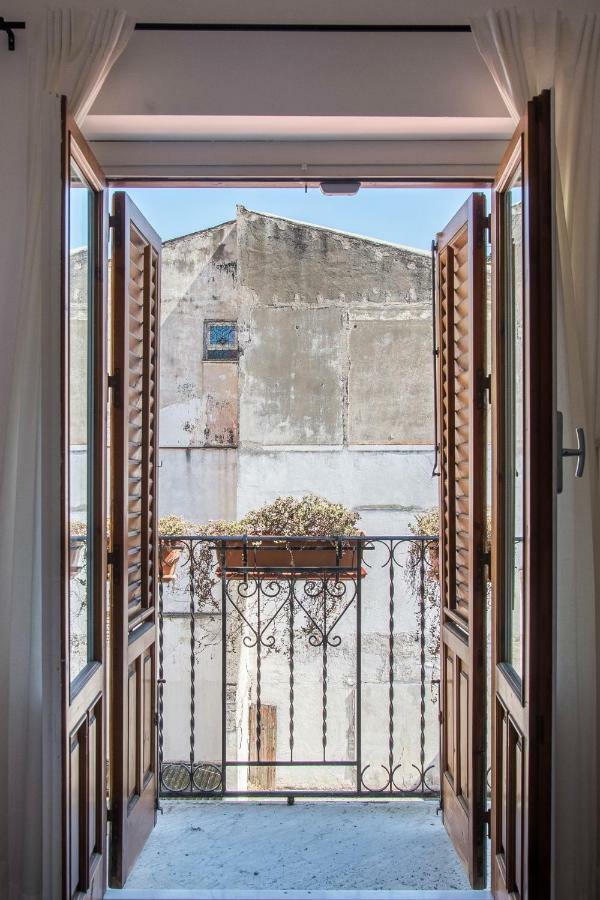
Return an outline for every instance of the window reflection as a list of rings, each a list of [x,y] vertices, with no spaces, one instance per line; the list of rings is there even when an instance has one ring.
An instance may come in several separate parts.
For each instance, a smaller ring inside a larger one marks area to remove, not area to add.
[[[505,658],[518,675],[522,677],[522,647],[524,596],[525,538],[525,431],[524,293],[522,255],[523,241],[523,206],[522,171],[519,167],[504,195],[504,218],[506,323],[505,340],[506,406],[505,413],[506,435],[506,565],[506,625]]]
[[[69,211],[68,335],[68,431],[69,453],[69,585],[70,667],[71,682],[83,670],[91,657],[91,582],[92,560],[91,534],[92,512],[92,474],[91,470],[92,422],[91,384],[93,351],[92,317],[93,305],[93,269],[92,250],[94,195],[76,166],[72,161],[70,172]]]

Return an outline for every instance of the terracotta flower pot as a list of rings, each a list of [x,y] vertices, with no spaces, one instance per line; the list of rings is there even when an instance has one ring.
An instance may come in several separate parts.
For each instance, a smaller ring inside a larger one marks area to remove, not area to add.
[[[310,569],[306,574],[308,578],[322,571],[340,569],[338,578],[345,579],[354,578],[356,574],[357,560],[357,545],[353,543],[342,543],[341,553],[338,557],[339,546],[336,541],[311,542],[304,545],[291,542],[270,540],[266,541],[254,536],[249,539],[244,552],[244,546],[242,542],[227,543],[224,548],[225,558],[225,570],[229,578],[244,577],[244,572],[228,571],[239,569],[251,569],[265,577],[293,574],[297,577],[303,574],[301,570]],[[221,561],[221,550],[217,546],[217,558]],[[278,569],[280,572],[268,573],[270,569]],[[361,578],[366,574],[364,568],[361,572]],[[331,575],[337,574],[332,570]]]
[[[79,574],[84,567],[85,560],[86,542],[82,540],[73,540],[71,539],[69,547],[69,563],[70,577],[72,578]]]
[[[429,566],[428,576],[430,580],[439,582],[440,574],[439,568],[440,564],[439,553],[439,543],[432,543],[427,546],[427,551]]]
[[[160,577],[163,582],[173,582],[176,577],[176,571],[183,547],[182,543],[174,541],[162,541],[160,547],[159,555],[160,569]]]

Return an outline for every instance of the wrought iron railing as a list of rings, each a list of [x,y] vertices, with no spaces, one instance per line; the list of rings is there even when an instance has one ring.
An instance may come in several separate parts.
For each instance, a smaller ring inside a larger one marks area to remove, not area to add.
[[[438,656],[439,644],[438,537],[402,535],[394,536],[252,538],[245,536],[161,536],[158,632],[158,756],[161,794],[171,796],[356,795],[431,796],[439,793]]]

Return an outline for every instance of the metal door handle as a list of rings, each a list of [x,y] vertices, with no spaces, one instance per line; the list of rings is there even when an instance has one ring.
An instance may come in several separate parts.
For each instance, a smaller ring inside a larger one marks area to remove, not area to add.
[[[580,427],[576,427],[577,448],[565,448],[563,445],[563,414],[559,411],[557,414],[557,493],[561,493],[563,488],[563,458],[576,457],[577,461],[575,473],[575,477],[580,478],[583,476],[585,466],[586,448],[584,428]]]

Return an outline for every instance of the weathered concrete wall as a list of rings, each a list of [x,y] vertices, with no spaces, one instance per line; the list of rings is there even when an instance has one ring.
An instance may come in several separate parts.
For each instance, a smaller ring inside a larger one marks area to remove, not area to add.
[[[348,448],[299,448],[257,449],[243,447],[238,453],[238,514],[243,515],[250,510],[283,494],[300,495],[309,489],[336,502],[340,502],[360,512],[360,525],[368,533],[405,533],[416,512],[433,507],[437,501],[437,479],[431,478],[433,455],[429,448],[407,447],[397,450],[388,447]]]
[[[347,356],[343,310],[333,308],[282,308],[258,305],[250,313],[247,327],[248,339],[240,365],[240,441],[243,446],[344,444],[344,364]]]
[[[161,421],[161,445],[174,447],[236,446],[238,435],[237,364],[203,361],[203,339],[204,321],[212,319],[238,319],[239,303],[236,275],[236,229],[233,221],[211,229],[167,242],[163,245],[161,291],[161,364],[160,387]]]
[[[239,257],[240,280],[265,303],[305,303],[314,305],[333,302],[349,307],[367,303],[386,303],[429,302],[430,265],[428,254],[384,242],[345,233],[322,227],[258,213],[238,207]]]
[[[383,318],[354,321],[350,329],[348,397],[348,441],[352,444],[390,444],[395,445],[432,444],[433,396],[431,364],[429,372],[426,366],[431,357],[432,325],[428,310],[412,310],[393,319]]]
[[[160,452],[159,493],[160,515],[179,515],[194,523],[202,523],[212,519],[234,519],[237,511],[237,453],[235,449],[167,448],[163,446]]]
[[[257,445],[431,444],[433,440],[432,381],[422,374],[431,368],[431,278],[429,254],[249,211],[239,207],[237,224],[239,257],[238,276],[244,298],[241,312],[244,353],[240,361],[240,445]]]

